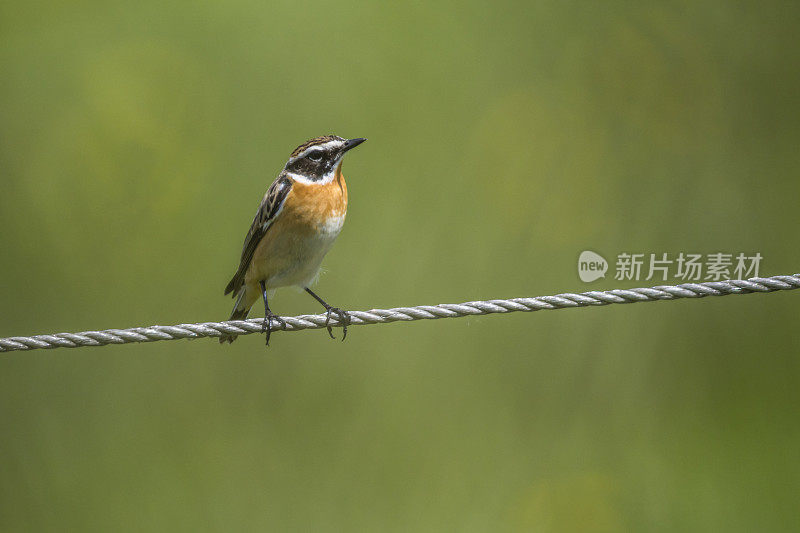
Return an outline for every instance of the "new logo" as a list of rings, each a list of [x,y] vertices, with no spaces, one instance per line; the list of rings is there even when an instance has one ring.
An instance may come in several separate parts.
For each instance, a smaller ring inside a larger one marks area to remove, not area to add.
[[[581,253],[578,260],[578,272],[580,279],[584,282],[591,282],[604,277],[608,269],[608,263],[603,257],[596,253],[588,250]]]

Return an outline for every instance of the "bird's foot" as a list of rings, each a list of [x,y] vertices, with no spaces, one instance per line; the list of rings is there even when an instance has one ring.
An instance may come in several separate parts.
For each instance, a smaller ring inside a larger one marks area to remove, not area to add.
[[[351,322],[351,316],[345,311],[336,307],[326,306],[326,320],[325,325],[329,334],[332,339],[336,339],[332,332],[332,328],[329,324],[332,314],[336,314],[340,324],[343,329],[343,334],[342,341],[345,340],[347,333],[347,327]]]
[[[273,329],[272,321],[274,320],[276,323],[280,324],[281,328],[285,330],[287,325],[285,320],[278,316],[272,313],[267,313],[262,324],[262,333],[266,333],[266,346],[269,346],[270,337]]]

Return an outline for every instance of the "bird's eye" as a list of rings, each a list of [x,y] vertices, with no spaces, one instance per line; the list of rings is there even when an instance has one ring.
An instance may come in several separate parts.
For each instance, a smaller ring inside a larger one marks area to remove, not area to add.
[[[316,151],[313,151],[308,154],[308,158],[314,161],[320,161],[322,158],[322,151],[318,150],[314,150]]]

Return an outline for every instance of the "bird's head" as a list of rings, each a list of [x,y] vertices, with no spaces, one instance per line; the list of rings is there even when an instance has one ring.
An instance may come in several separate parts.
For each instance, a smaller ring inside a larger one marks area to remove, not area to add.
[[[332,135],[328,135],[308,140],[294,150],[285,166],[284,170],[292,175],[297,180],[313,183],[325,183],[333,180],[343,157],[346,152],[364,142],[365,138],[346,139]]]

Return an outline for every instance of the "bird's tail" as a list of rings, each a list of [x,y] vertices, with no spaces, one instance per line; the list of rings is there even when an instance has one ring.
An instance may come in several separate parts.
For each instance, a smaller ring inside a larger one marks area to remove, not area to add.
[[[233,309],[229,320],[244,320],[247,316],[251,306],[255,302],[248,297],[247,285],[243,285],[240,289]],[[219,338],[219,342],[222,344],[226,342],[231,343],[238,337],[234,334],[224,334]]]

